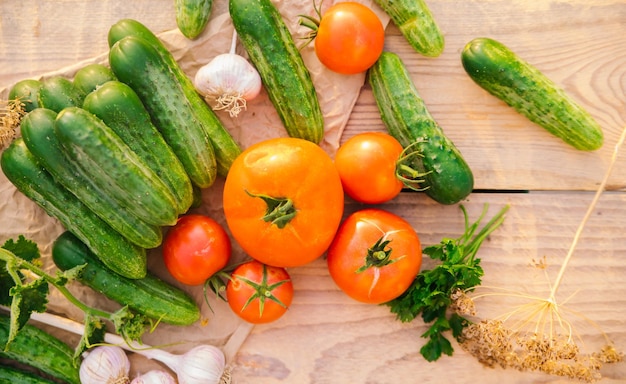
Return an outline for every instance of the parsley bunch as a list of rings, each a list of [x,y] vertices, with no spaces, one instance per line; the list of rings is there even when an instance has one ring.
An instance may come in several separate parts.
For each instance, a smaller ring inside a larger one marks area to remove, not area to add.
[[[427,361],[434,361],[440,358],[443,353],[450,356],[454,352],[449,340],[444,336],[444,332],[451,331],[454,338],[458,340],[464,327],[471,322],[459,314],[450,310],[453,301],[452,295],[459,291],[466,292],[481,284],[481,278],[484,273],[480,263],[480,259],[475,257],[480,246],[490,233],[502,224],[508,205],[503,208],[476,234],[478,227],[487,211],[489,205],[485,204],[482,214],[473,224],[469,223],[468,215],[465,207],[460,206],[463,212],[465,221],[465,232],[457,239],[445,238],[438,244],[424,248],[423,253],[433,259],[442,262],[433,269],[422,271],[417,275],[412,284],[402,295],[386,304],[401,322],[410,322],[420,315],[425,323],[430,325],[429,329],[421,336],[428,339],[427,343],[421,348],[420,352]]]

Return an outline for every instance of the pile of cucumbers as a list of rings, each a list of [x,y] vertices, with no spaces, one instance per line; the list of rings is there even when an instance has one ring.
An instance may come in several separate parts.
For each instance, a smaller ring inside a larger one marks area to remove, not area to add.
[[[190,209],[198,192],[212,185],[218,174],[225,175],[241,149],[197,92],[171,54],[154,34],[137,20],[123,19],[112,26],[107,37],[110,45],[109,67],[101,64],[90,64],[79,70],[72,80],[59,76],[47,78],[40,81],[28,79],[17,83],[10,91],[9,98],[20,100],[27,113],[21,123],[22,137],[15,140],[2,154],[1,163],[4,174],[24,194],[61,222],[65,228],[88,247],[108,269],[126,278],[141,279],[147,275],[146,249],[157,248],[163,241],[162,227],[175,224],[178,217]]]

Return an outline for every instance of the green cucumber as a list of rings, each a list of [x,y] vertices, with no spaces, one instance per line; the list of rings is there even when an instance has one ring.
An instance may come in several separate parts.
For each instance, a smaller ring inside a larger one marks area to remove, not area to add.
[[[78,70],[74,76],[73,82],[76,88],[77,88],[85,95],[87,95],[103,84],[109,81],[116,80],[116,78],[110,68],[102,64],[96,63],[86,65],[86,66]]]
[[[52,76],[41,81],[42,86],[39,91],[38,98],[39,107],[46,108],[58,112],[67,107],[74,106],[81,106],[85,94],[75,86],[73,82],[61,76]]]
[[[64,232],[55,241],[52,248],[52,257],[56,266],[62,270],[67,270],[81,265],[85,265],[76,279],[80,282],[111,299],[153,319],[176,325],[190,325],[199,319],[200,313],[198,305],[183,291],[157,278],[149,273],[143,279],[127,279],[107,269],[79,239],[69,232]]]
[[[103,263],[119,274],[129,278],[141,278],[146,275],[147,267],[146,250],[130,242],[101,219],[52,177],[28,149],[22,138],[16,138],[9,147],[2,152],[0,163],[3,172],[9,181],[23,194],[38,205],[50,216],[57,219],[65,228],[73,233],[85,243]]]
[[[324,136],[324,122],[318,98],[311,77],[291,34],[275,5],[269,0],[229,0],[229,11],[239,38],[260,75],[269,97],[286,129],[289,136],[304,139],[319,144]]]
[[[78,367],[74,360],[74,350],[69,346],[57,338],[42,330],[30,324],[26,324],[16,335],[6,349],[5,346],[8,340],[10,329],[10,317],[4,314],[0,314],[0,358],[7,358],[29,366],[64,382],[72,384],[80,384],[79,373]]]
[[[445,39],[430,10],[424,0],[374,0],[389,16],[415,51],[429,57],[437,57],[443,52],[445,45]]]
[[[43,108],[39,108],[25,115],[21,124],[22,137],[28,148],[38,161],[54,178],[104,221],[130,241],[142,248],[156,248],[162,243],[162,232],[160,227],[148,224],[129,212],[127,208],[107,193],[101,192],[91,177],[87,177],[66,157],[61,144],[55,132],[54,123],[57,116],[56,112]]]
[[[135,92],[127,85],[118,81],[109,81],[101,86],[86,97],[83,104],[83,108],[98,117],[118,135],[165,183],[175,199],[177,210],[179,214],[185,213],[191,206],[193,199],[193,191],[191,182],[182,164],[153,123],[148,112]]]
[[[39,107],[39,94],[42,84],[40,81],[32,79],[26,79],[18,82],[9,90],[8,100],[14,100],[18,99],[23,105],[24,112],[29,112]]]
[[[54,124],[55,132],[69,160],[98,186],[99,193],[108,194],[135,215],[149,224],[160,226],[172,225],[177,221],[178,213],[174,198],[165,184],[121,138],[109,127],[91,113],[81,108],[71,107],[64,109],[58,114]]]
[[[390,52],[383,52],[377,62],[369,69],[367,77],[383,121],[389,133],[397,139],[409,153],[413,153],[418,156],[410,156],[412,167],[418,171],[423,182],[419,183],[420,189],[424,189],[426,194],[434,200],[443,204],[454,204],[462,200],[472,192],[474,180],[472,171],[458,150],[429,112],[423,100],[419,95],[407,69],[398,55]]]
[[[28,371],[24,371],[13,368],[8,366],[0,365],[0,383],[23,384],[56,384],[52,381],[36,375]]]
[[[160,55],[146,40],[130,36],[121,40],[110,49],[110,60],[112,68],[120,80],[131,86],[140,97],[166,141],[183,164],[190,179],[201,188],[206,188],[212,185],[216,178],[217,167],[214,149],[207,131],[203,127],[202,122],[196,119],[192,107],[182,91],[181,85]]]
[[[463,67],[472,80],[488,92],[500,99],[533,122],[577,149],[587,151],[598,150],[603,144],[603,132],[596,120],[561,88],[535,67],[521,58],[503,44],[493,39],[480,37],[472,40],[466,44],[461,55]]]
[[[175,0],[176,24],[183,35],[190,39],[194,39],[200,35],[204,30],[210,18],[213,0]]]
[[[195,89],[192,81],[182,70],[173,56],[154,33],[138,21],[131,19],[124,19],[119,21],[110,28],[108,36],[109,46],[113,47],[117,42],[125,37],[133,36],[145,40],[160,55],[161,59],[154,58],[152,50],[142,50],[147,57],[140,53],[139,57],[128,60],[122,56],[118,58],[121,71],[125,67],[131,72],[126,82],[134,88],[148,109],[155,123],[186,168],[195,169],[194,164],[186,164],[184,159],[194,154],[186,155],[187,151],[185,141],[189,140],[182,131],[177,133],[176,126],[182,123],[175,118],[169,122],[165,120],[167,115],[183,116],[184,121],[193,120],[199,122],[208,135],[216,159],[218,175],[225,177],[232,163],[241,152],[241,148],[222,124],[213,111]],[[147,60],[156,65],[153,75],[162,80],[167,81],[169,86],[174,88],[170,91],[157,89],[157,94],[152,95],[149,81],[141,66]],[[205,176],[201,174],[195,178],[190,176],[193,182],[198,186],[207,185],[204,181]],[[136,89],[131,82],[133,78],[137,84]],[[172,74],[178,84],[172,83]],[[115,54],[112,51],[111,55],[120,55],[121,51]],[[143,93],[138,91],[145,88]]]

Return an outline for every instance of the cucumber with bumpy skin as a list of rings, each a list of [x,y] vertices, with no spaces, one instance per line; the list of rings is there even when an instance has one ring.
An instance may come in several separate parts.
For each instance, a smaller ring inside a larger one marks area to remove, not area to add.
[[[191,206],[193,199],[192,184],[182,164],[158,130],[152,123],[148,112],[135,92],[127,85],[118,81],[108,81],[85,97],[83,108],[97,116],[108,126],[161,178],[175,198],[177,209],[180,214],[185,213]]]
[[[83,94],[87,95],[103,84],[109,81],[116,80],[116,78],[111,69],[102,64],[97,63],[93,63],[79,69],[74,76],[73,82],[76,87],[83,92]]]
[[[190,39],[195,39],[203,32],[210,18],[213,0],[175,0],[176,24],[183,35]]]
[[[412,47],[418,52],[429,57],[437,57],[443,52],[445,44],[445,39],[430,10],[424,0],[374,0],[390,17]]]
[[[107,269],[89,249],[77,238],[69,232],[64,232],[55,240],[52,250],[52,257],[56,266],[62,270],[67,270],[79,266],[83,266],[77,280],[117,302],[153,319],[176,325],[190,325],[199,319],[200,315],[199,308],[192,298],[183,291],[157,278],[149,273],[142,279],[127,279]]]
[[[146,276],[147,266],[146,250],[133,244],[107,224],[99,217],[52,177],[28,149],[22,138],[17,138],[1,153],[0,164],[3,172],[9,181],[23,194],[42,208],[48,215],[57,219],[65,228],[73,233],[83,241],[98,257],[105,264],[111,269],[128,278],[140,278]]]
[[[73,82],[68,79],[61,76],[55,76],[41,80],[41,87],[38,94],[38,103],[39,107],[50,109],[56,112],[60,112],[64,108],[72,106],[76,106],[80,107],[85,94],[75,86]]]
[[[29,112],[39,107],[39,93],[42,86],[41,81],[33,79],[26,79],[20,81],[13,85],[13,86],[9,92],[8,99],[9,101],[18,99],[23,105],[24,112]]]
[[[17,334],[5,350],[5,345],[8,340],[10,329],[10,317],[4,314],[0,314],[0,358],[7,358],[34,368],[63,382],[73,384],[80,384],[79,373],[78,367],[74,360],[74,350],[57,338],[42,330],[30,324],[26,324]]]
[[[23,371],[6,366],[0,364],[0,383],[23,384],[56,384],[52,381],[36,375],[27,371]]]
[[[368,72],[368,79],[383,121],[391,135],[395,137],[412,156],[406,157],[410,160],[410,166],[420,173],[418,185],[432,199],[443,204],[454,204],[462,200],[472,192],[474,180],[472,171],[454,144],[445,134],[428,110],[423,100],[419,95],[410,75],[399,56],[390,52],[384,52]]]
[[[91,179],[98,188],[97,193],[107,194],[116,200],[130,212],[149,224],[160,226],[172,225],[177,221],[178,213],[174,198],[165,184],[143,161],[139,156],[130,149],[112,129],[91,113],[81,108],[71,107],[63,110],[58,114],[54,124],[55,132],[69,160],[87,177]]]
[[[155,120],[155,123],[186,168],[194,184],[202,188],[211,181],[205,181],[203,176],[192,177],[193,171],[197,167],[193,163],[189,164],[184,160],[190,155],[186,153],[195,147],[186,147],[185,140],[188,133],[182,132],[177,133],[176,126],[181,123],[176,118],[172,118],[173,127],[170,132],[168,121],[161,121],[164,125],[158,124],[160,119],[165,119],[167,115],[178,116],[183,113],[184,122],[190,119],[198,121],[208,135],[216,159],[218,175],[225,177],[232,163],[241,152],[241,148],[219,120],[216,115],[196,90],[191,80],[180,67],[173,56],[155,34],[138,21],[131,19],[122,19],[113,25],[109,30],[108,41],[111,48],[119,41],[126,37],[133,36],[147,42],[154,50],[145,53],[151,56],[156,52],[161,58],[135,56],[126,62],[123,57],[119,57],[121,68],[127,67],[131,72],[126,82],[134,88]],[[169,87],[173,87],[171,91],[157,89],[151,92],[150,83],[142,69],[146,59],[157,66],[154,73],[158,78],[162,78],[164,71],[169,79],[172,75],[176,83],[169,83],[173,80],[168,80]],[[130,83],[133,79],[139,81],[136,88]],[[140,92],[145,86],[146,92]]]
[[[292,36],[276,6],[269,0],[229,0],[229,11],[239,38],[260,75],[269,97],[286,129],[289,136],[304,139],[319,144],[324,136],[324,121],[319,102],[310,74],[294,41]]]
[[[54,178],[104,221],[130,241],[142,248],[154,248],[160,245],[162,241],[162,232],[160,227],[147,224],[129,212],[127,208],[114,199],[109,194],[101,193],[91,177],[86,177],[72,162],[67,159],[54,129],[54,123],[57,115],[54,111],[43,108],[39,108],[25,115],[21,124],[21,134],[29,150]]]
[[[521,58],[500,42],[489,38],[476,38],[465,45],[461,56],[463,67],[472,80],[491,94],[500,99],[533,122],[577,149],[588,151],[599,149],[603,144],[603,133],[601,127],[591,115],[578,104],[561,88],[536,68]]]

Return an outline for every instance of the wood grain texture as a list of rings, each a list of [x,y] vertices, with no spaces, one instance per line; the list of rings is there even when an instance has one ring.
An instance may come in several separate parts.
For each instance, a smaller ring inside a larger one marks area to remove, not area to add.
[[[438,58],[426,58],[413,51],[393,24],[387,28],[386,49],[401,55],[431,113],[462,152],[475,174],[475,188],[498,193],[474,193],[463,203],[475,218],[487,202],[491,213],[508,203],[511,207],[504,224],[484,244],[479,253],[485,270],[484,284],[544,297],[610,161],[614,145],[626,121],[626,2],[620,0],[426,0],[446,36],[446,51]],[[236,383],[342,383],[566,383],[571,381],[541,374],[486,368],[454,344],[455,355],[430,364],[419,355],[424,323],[400,324],[385,307],[360,304],[341,293],[328,275],[323,258],[306,266],[290,270],[297,293],[289,313],[275,323],[255,327],[236,357],[233,374]],[[158,32],[176,28],[172,0],[98,1],[73,0],[20,2],[0,0],[0,86],[79,62],[107,51],[105,34],[109,26],[122,17],[137,18]],[[597,348],[603,341],[600,328],[622,351],[626,349],[626,153],[624,148],[604,193],[582,236],[557,298],[598,324],[599,329],[574,316],[570,318],[585,350]],[[486,36],[500,40],[555,81],[596,118],[605,130],[605,147],[587,154],[571,148],[478,87],[464,72],[459,58],[462,49],[473,37]],[[412,222],[425,245],[437,243],[443,237],[458,236],[464,227],[459,206],[440,206],[420,193],[407,193],[382,206]],[[359,132],[385,130],[369,86],[365,84],[345,129],[343,141]],[[478,318],[491,318],[508,312],[519,302],[509,297],[491,297],[478,301]],[[626,362],[604,368],[602,383],[626,383]],[[545,256],[549,267],[544,272],[529,265]],[[363,206],[350,202],[346,214]],[[226,1],[215,1],[215,7],[226,7]],[[506,193],[511,190],[524,190],[530,193]]]
[[[405,324],[398,322],[386,307],[359,303],[342,294],[327,273],[325,261],[321,259],[304,267],[290,270],[296,289],[293,305],[285,316],[273,324],[255,326],[239,353],[234,377],[241,383],[413,383],[421,382],[480,383],[555,383],[568,381],[535,373],[520,373],[516,371],[484,367],[454,343],[455,353],[453,357],[444,357],[436,363],[427,363],[418,352],[424,341],[420,336],[426,329],[420,320]],[[549,282],[554,279],[592,194],[552,192],[523,194],[475,194],[465,203],[471,218],[477,218],[485,202],[490,204],[489,216],[507,204],[512,205],[503,225],[490,236],[478,253],[485,271],[484,286],[499,287],[544,298],[549,294]],[[567,308],[581,313],[597,324],[616,345],[626,345],[626,288],[624,284],[626,249],[623,228],[608,224],[622,221],[626,211],[626,196],[620,193],[609,193],[603,197],[588,224],[558,292],[557,300],[562,301],[574,295],[567,303]],[[437,243],[444,237],[456,237],[462,233],[462,213],[457,206],[440,206],[418,193],[406,193],[381,207],[401,215],[413,224],[425,246]],[[508,312],[521,302],[509,297],[491,297],[477,300],[477,320],[494,318]],[[583,348],[598,348],[603,341],[598,329],[574,316],[568,315],[577,335],[584,340]],[[620,363],[603,371],[605,383],[616,383],[626,379],[626,364]],[[531,265],[545,256],[548,266],[546,272]],[[346,213],[361,208],[359,204],[349,204]],[[433,262],[425,261],[425,269]]]
[[[622,2],[512,1],[429,1],[430,8],[440,24],[446,38],[446,48],[439,58],[426,58],[413,51],[394,25],[387,28],[386,49],[400,55],[411,74],[417,89],[431,113],[464,155],[476,176],[476,189],[547,190],[594,190],[599,182],[599,169],[605,169],[618,136],[626,122],[626,46],[622,43],[626,32],[626,4]],[[574,150],[477,86],[465,73],[460,62],[460,52],[471,39],[482,36],[497,39],[542,71],[595,117],[604,129],[605,143],[602,149],[589,153]],[[370,90],[366,84],[345,131],[344,140],[360,130],[384,130]],[[612,176],[608,186],[610,190],[626,190],[626,169],[621,167]],[[621,153],[620,163],[626,162],[626,153]]]

